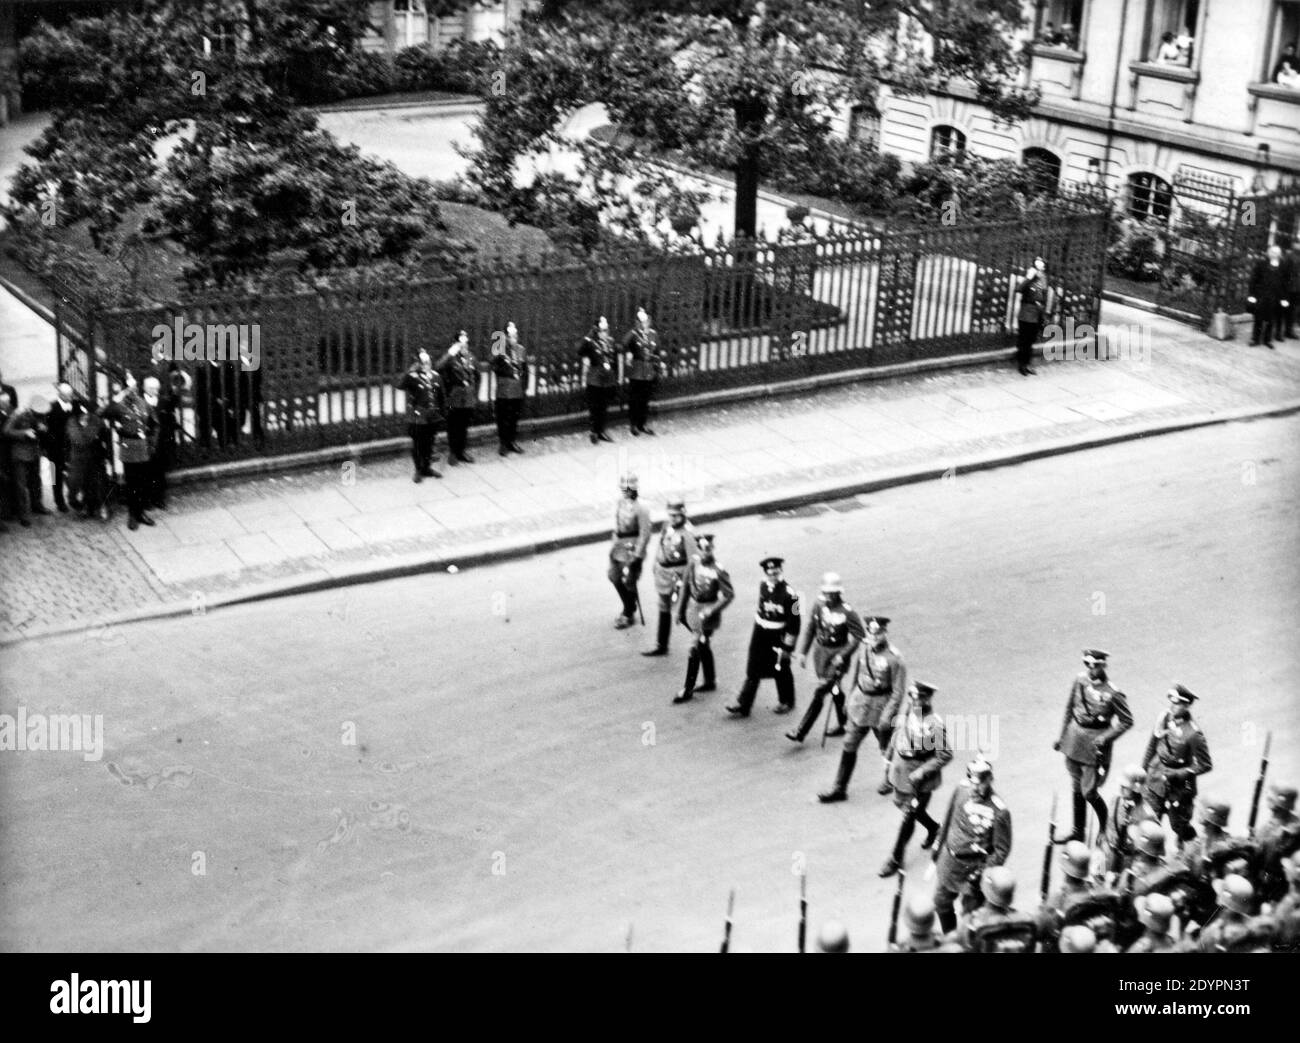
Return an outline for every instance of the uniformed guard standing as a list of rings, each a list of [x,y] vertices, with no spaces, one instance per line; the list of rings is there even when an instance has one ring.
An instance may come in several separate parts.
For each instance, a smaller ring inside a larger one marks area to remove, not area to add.
[[[467,451],[468,432],[478,398],[478,366],[470,349],[468,332],[461,330],[455,343],[450,346],[437,364],[446,392],[447,413],[448,463],[454,466],[459,463],[473,463]]]
[[[1061,887],[1044,901],[1040,907],[1037,917],[1038,934],[1046,949],[1054,946],[1064,924],[1066,914],[1074,903],[1091,895],[1093,891],[1089,878],[1091,851],[1084,842],[1071,840],[1061,852],[1063,879]]]
[[[877,791],[884,796],[891,792],[888,753],[892,732],[892,722],[901,707],[907,688],[906,669],[897,650],[889,641],[887,631],[889,618],[877,615],[864,618],[867,636],[855,661],[856,673],[851,683],[847,709],[849,724],[834,785],[831,790],[818,794],[823,804],[847,799],[847,787],[853,773],[861,743],[869,733],[875,732],[884,767],[884,779]]]
[[[734,600],[734,589],[727,571],[718,564],[714,556],[714,535],[702,534],[697,537],[698,553],[688,566],[684,575],[677,619],[689,628],[695,636],[688,659],[685,683],[672,701],[675,705],[691,700],[696,691],[706,692],[716,689],[715,666],[710,637],[719,627],[723,610]],[[697,688],[695,681],[702,667],[705,682]]]
[[[1197,789],[1197,777],[1210,771],[1213,766],[1203,731],[1191,718],[1190,706],[1198,697],[1181,684],[1175,684],[1168,694],[1170,709],[1161,715],[1147,744],[1142,766],[1147,775],[1144,797],[1158,818],[1167,814],[1171,828],[1180,841],[1186,842],[1196,835],[1191,823]]]
[[[638,308],[635,326],[628,332],[623,341],[623,351],[629,356],[628,377],[628,405],[630,430],[633,437],[641,434],[654,435],[654,431],[648,428],[649,406],[655,382],[658,378],[662,364],[658,348],[657,331],[652,327],[646,308]]]
[[[588,361],[585,378],[586,393],[590,424],[590,439],[592,444],[614,441],[605,431],[609,401],[618,383],[617,364],[617,355],[606,316],[602,316],[580,344],[579,355]]]
[[[757,608],[748,651],[745,680],[734,704],[725,707],[727,712],[738,717],[749,717],[761,678],[774,678],[778,698],[775,714],[791,713],[795,705],[795,693],[790,658],[798,639],[801,621],[799,595],[789,587],[783,577],[784,558],[768,556],[759,563],[766,576],[760,585]]]
[[[796,730],[785,734],[787,738],[796,742],[802,742],[817,720],[827,695],[833,692],[833,699],[838,721],[837,727],[826,733],[833,736],[844,735],[847,718],[844,705],[844,695],[838,686],[866,632],[861,616],[843,599],[843,583],[838,573],[828,572],[823,576],[820,599],[811,612],[799,645],[801,669],[806,667],[808,651],[815,641],[813,652],[814,669],[819,680],[808,709]]]
[[[444,419],[445,397],[441,377],[432,366],[429,352],[420,351],[414,364],[397,385],[405,393],[408,422],[408,434],[411,439],[414,468],[413,482],[419,483],[426,477],[442,478],[441,474],[431,464],[436,457],[434,449],[438,424]]]
[[[494,407],[499,441],[499,455],[505,456],[510,453],[523,454],[517,440],[518,425],[523,410],[529,377],[528,351],[519,343],[517,325],[511,320],[506,325],[504,338],[499,344],[495,344],[490,366],[496,378],[496,390]]]
[[[1165,864],[1166,844],[1166,831],[1157,821],[1148,820],[1140,823],[1132,832],[1132,857],[1119,878],[1117,890],[1128,897],[1144,895],[1149,892],[1153,886],[1168,877],[1168,869]]]
[[[622,603],[622,611],[615,621],[615,629],[624,629],[633,625],[639,607],[638,582],[652,527],[649,511],[638,500],[639,483],[636,475],[628,474],[620,479],[621,498],[616,509],[608,577],[618,593]]]
[[[643,656],[661,656],[667,654],[672,626],[673,607],[680,595],[683,577],[687,567],[698,551],[694,531],[687,518],[684,502],[681,498],[672,498],[666,504],[667,520],[661,530],[653,566],[653,572],[658,600],[658,613],[656,643],[652,648],[642,652]]]
[[[1145,783],[1145,774],[1138,766],[1129,766],[1120,775],[1120,791],[1111,806],[1105,829],[1101,833],[1100,845],[1105,854],[1105,870],[1118,873],[1131,851],[1131,843],[1128,828],[1136,819],[1143,806],[1141,793]]]
[[[993,792],[991,767],[986,761],[978,760],[968,766],[967,783],[956,787],[935,844],[933,858],[937,866],[935,900],[942,930],[946,933],[955,929],[957,920],[954,904],[959,895],[963,898],[963,911],[970,912],[984,900],[977,883],[986,867],[1003,865],[1009,855],[1012,844],[1012,822],[1010,813],[1004,802]]]
[[[1022,923],[1029,919],[1016,911],[1013,904],[1015,895],[1016,882],[1012,873],[1004,864],[985,869],[980,875],[979,886],[982,901],[979,907],[973,910],[957,932],[957,940],[967,951],[978,951],[976,940],[980,931],[1000,924],[1016,922]]]
[[[1165,953],[1178,951],[1176,940],[1169,931],[1176,907],[1167,895],[1156,893],[1138,897],[1134,903],[1139,922],[1145,929],[1144,933],[1126,949],[1126,953]]]
[[[909,684],[908,695],[896,721],[890,747],[890,780],[893,788],[895,805],[903,815],[892,852],[878,873],[882,877],[890,877],[902,867],[906,847],[918,822],[925,826],[927,833],[922,849],[930,848],[940,830],[939,824],[928,813],[929,802],[942,781],[942,768],[952,760],[953,754],[944,720],[932,710],[934,687],[920,682]],[[992,769],[985,762],[978,762],[987,768],[990,780]]]
[[[1233,839],[1226,829],[1230,816],[1230,805],[1220,800],[1207,798],[1202,801],[1199,818],[1202,833],[1190,841],[1182,848],[1181,862],[1188,869],[1200,876],[1208,876],[1210,871],[1209,860],[1216,850]]]
[[[141,524],[153,527],[156,523],[146,511],[150,461],[155,453],[160,424],[157,411],[148,404],[138,390],[133,374],[126,373],[126,387],[115,396],[111,402],[100,410],[100,416],[106,420],[116,422],[120,441],[129,513],[128,528],[134,530]]]
[[[1132,727],[1133,720],[1125,695],[1111,686],[1107,678],[1108,653],[1088,648],[1083,655],[1084,671],[1074,679],[1068,698],[1060,735],[1053,748],[1064,754],[1071,781],[1073,805],[1073,830],[1067,837],[1055,838],[1057,843],[1085,839],[1086,805],[1091,805],[1097,816],[1101,833],[1105,832],[1107,821],[1107,806],[1098,791],[1108,772],[1114,740]]]

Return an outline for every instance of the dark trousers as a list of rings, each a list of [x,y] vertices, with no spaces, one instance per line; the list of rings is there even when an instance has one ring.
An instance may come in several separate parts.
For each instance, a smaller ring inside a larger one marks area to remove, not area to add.
[[[1279,339],[1294,339],[1295,335],[1294,328],[1294,323],[1297,307],[1296,297],[1300,295],[1300,288],[1292,290],[1286,307],[1281,309],[1280,322],[1283,331]]]
[[[148,462],[148,474],[145,505],[165,509],[167,496],[167,469],[166,464],[159,454]]]
[[[605,433],[606,420],[612,388],[587,385],[586,391],[587,403],[590,421],[590,429],[592,434],[601,435]]]
[[[1261,343],[1271,345],[1274,339],[1281,339],[1282,319],[1280,304],[1275,301],[1260,301],[1256,304],[1252,332],[1251,344],[1257,344]]]
[[[938,831],[939,825],[928,813],[927,808],[932,796],[931,792],[914,794],[904,810],[892,855],[895,862],[902,864],[906,847],[914,832],[915,826],[918,822],[932,833]]]
[[[1182,844],[1195,838],[1197,834],[1191,823],[1194,811],[1195,795],[1184,792],[1175,792],[1160,796],[1146,794],[1146,802],[1156,817],[1157,822],[1162,817],[1167,816],[1171,830]]]
[[[449,409],[447,419],[447,437],[450,456],[463,457],[466,452],[468,437],[468,431],[473,413],[472,408],[456,408]]]
[[[968,915],[984,904],[981,890],[977,887],[964,895],[943,886],[936,888],[934,902],[941,932],[947,934],[955,930],[957,926],[956,904],[960,896],[963,914]]]
[[[523,407],[523,398],[497,398],[495,402],[495,411],[498,436],[500,448],[509,449],[516,443],[518,426]]]
[[[844,696],[838,686],[838,678],[823,680],[814,691],[810,704],[801,721],[797,733],[801,740],[806,737],[819,716],[827,694],[834,689],[833,702],[838,721],[840,727],[844,727],[847,720]]]
[[[152,475],[152,460],[136,463],[123,463],[125,494],[129,516],[138,521],[144,514],[149,495]]]
[[[54,501],[57,508],[62,511],[67,509],[64,486],[66,481],[66,459],[51,458],[54,473],[52,489]]]
[[[1019,322],[1017,333],[1017,348],[1016,361],[1018,369],[1023,372],[1031,366],[1033,359],[1033,348],[1039,337],[1042,324],[1035,322]]]
[[[792,670],[789,658],[779,658],[783,649],[784,633],[755,626],[751,636],[745,680],[737,697],[737,704],[747,712],[752,708],[761,680],[769,676],[774,680],[780,705],[793,707],[795,703],[795,693]]]
[[[412,444],[411,453],[415,471],[420,474],[427,474],[431,468],[437,428],[436,424],[431,423],[417,424],[408,424],[408,433]]]
[[[709,635],[698,634],[688,654],[684,691],[689,694],[694,691],[699,672],[703,669],[703,679],[706,687],[713,687],[716,681],[715,664]]]
[[[40,461],[12,459],[10,466],[12,496],[15,514],[19,520],[29,520],[32,512],[41,506]]]
[[[639,600],[637,588],[642,566],[641,560],[633,560],[623,565],[612,563],[609,572],[609,577],[619,595],[622,605],[622,615],[629,619],[636,619]]]
[[[649,418],[649,405],[653,388],[653,381],[647,380],[629,380],[628,385],[628,401],[629,423],[632,431],[639,431],[644,430]]]

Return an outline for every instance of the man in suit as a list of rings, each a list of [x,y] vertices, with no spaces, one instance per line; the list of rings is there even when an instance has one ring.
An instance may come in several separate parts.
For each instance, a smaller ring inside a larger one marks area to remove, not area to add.
[[[1252,274],[1247,302],[1253,308],[1254,318],[1250,347],[1262,344],[1272,350],[1274,338],[1279,336],[1282,330],[1282,311],[1290,306],[1287,286],[1289,273],[1283,264],[1281,248],[1275,244],[1270,246],[1264,259],[1256,263]]]
[[[1047,299],[1047,283],[1044,260],[1040,255],[1027,271],[1018,288],[1019,298],[1016,363],[1021,375],[1034,375],[1036,371],[1032,367],[1033,347],[1040,335],[1046,317]]]

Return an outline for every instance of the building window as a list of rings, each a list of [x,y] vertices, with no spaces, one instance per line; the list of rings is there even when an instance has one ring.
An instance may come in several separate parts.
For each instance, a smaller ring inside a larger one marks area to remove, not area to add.
[[[394,13],[396,45],[399,49],[427,45],[429,37],[428,19],[424,0],[394,0]]]
[[[1145,28],[1143,53],[1147,62],[1187,67],[1191,67],[1195,47],[1194,34],[1197,30],[1200,11],[1200,0],[1149,0]]]
[[[1055,195],[1060,181],[1062,165],[1060,158],[1049,150],[1041,148],[1027,148],[1022,154],[1022,165],[1028,170],[1035,195]]]
[[[1043,46],[1059,47],[1075,51],[1079,50],[1081,27],[1085,0],[1037,0],[1033,42]]]
[[[966,145],[966,137],[964,133],[955,127],[944,125],[937,125],[932,131],[930,155],[931,159],[937,159],[947,155],[956,155],[965,151]]]
[[[849,141],[860,142],[874,148],[878,145],[881,123],[880,113],[872,107],[864,104],[860,104],[852,107],[849,118],[848,133]]]
[[[1172,204],[1172,192],[1169,184],[1156,175],[1148,173],[1134,173],[1128,178],[1128,200],[1127,211],[1130,217],[1140,220],[1153,220],[1163,224],[1169,221]]]
[[[1274,0],[1273,20],[1271,26],[1269,51],[1264,75],[1266,82],[1300,91],[1300,25],[1300,0]]]

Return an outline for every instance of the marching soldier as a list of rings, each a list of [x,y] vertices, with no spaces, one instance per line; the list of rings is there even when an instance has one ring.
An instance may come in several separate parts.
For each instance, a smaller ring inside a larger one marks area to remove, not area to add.
[[[1247,942],[1251,933],[1249,921],[1253,913],[1254,887],[1243,875],[1231,874],[1223,878],[1218,888],[1219,915],[1205,925],[1200,933],[1195,951],[1205,953],[1239,951],[1243,942]]]
[[[1112,804],[1106,827],[1101,833],[1100,845],[1105,853],[1105,867],[1108,872],[1119,872],[1132,849],[1128,828],[1136,819],[1143,806],[1141,794],[1145,781],[1145,773],[1137,766],[1128,766],[1120,776],[1120,792]]]
[[[657,639],[654,647],[642,653],[645,657],[667,655],[672,624],[673,605],[679,597],[684,572],[698,551],[693,527],[688,523],[683,499],[673,498],[666,503],[667,520],[661,531],[653,567],[653,572],[658,602]]]
[[[826,734],[833,736],[844,735],[846,722],[844,698],[838,684],[865,634],[865,627],[859,614],[843,600],[843,583],[838,573],[828,572],[823,575],[820,599],[811,612],[799,645],[801,668],[806,668],[808,651],[816,638],[816,646],[813,651],[814,668],[819,681],[808,709],[796,730],[785,734],[791,741],[802,742],[819,716],[827,694],[832,693],[839,725]]]
[[[1009,810],[992,789],[992,768],[985,760],[975,760],[968,768],[968,782],[955,790],[934,848],[933,858],[937,866],[935,904],[944,933],[955,930],[957,918],[954,906],[959,895],[963,900],[963,911],[969,912],[978,907],[982,899],[977,883],[984,868],[1001,866],[1009,855],[1012,844],[1012,822]]]
[[[1181,684],[1175,684],[1168,694],[1170,709],[1160,717],[1148,742],[1142,764],[1147,776],[1144,797],[1158,818],[1167,814],[1172,829],[1180,842],[1189,840],[1196,835],[1190,824],[1197,790],[1197,777],[1210,771],[1213,765],[1203,732],[1191,717],[1190,706],[1198,698]]]
[[[1065,914],[1074,903],[1093,894],[1093,889],[1089,879],[1091,853],[1087,845],[1080,841],[1070,841],[1061,852],[1063,879],[1061,887],[1044,901],[1040,907],[1037,919],[1038,934],[1045,946],[1053,944],[1064,926]]]
[[[849,723],[835,782],[831,790],[818,795],[823,804],[847,799],[847,787],[856,764],[859,746],[869,733],[875,732],[884,765],[884,779],[877,791],[884,796],[890,793],[888,750],[892,734],[892,722],[900,707],[907,689],[906,670],[896,649],[889,642],[887,628],[890,620],[882,615],[865,618],[867,637],[856,660],[857,670],[851,689],[847,708]]]
[[[1300,818],[1293,812],[1298,795],[1295,786],[1274,784],[1270,789],[1268,797],[1270,818],[1258,828],[1256,835],[1259,846],[1260,891],[1263,898],[1272,899],[1285,890],[1283,863],[1285,857],[1300,849]]]
[[[695,636],[688,658],[685,684],[672,701],[675,705],[691,700],[696,691],[706,692],[716,689],[715,665],[710,639],[720,625],[722,612],[734,599],[734,590],[728,573],[717,564],[714,554],[714,535],[702,534],[697,537],[698,553],[689,564],[684,575],[677,619],[689,628]],[[702,667],[705,683],[697,688],[695,682]]]
[[[416,361],[396,386],[405,393],[408,422],[408,434],[411,439],[414,468],[413,482],[420,483],[426,477],[442,478],[441,473],[431,466],[435,458],[434,447],[438,425],[444,418],[445,396],[441,377],[431,364],[431,357],[427,351],[419,351]]]
[[[1000,865],[984,870],[980,877],[980,891],[983,898],[982,904],[972,912],[957,932],[957,940],[966,950],[974,950],[977,931],[994,925],[1012,922],[1022,922],[1025,918],[1013,908],[1016,883],[1011,871],[1005,866]]]
[[[787,714],[795,708],[795,694],[790,658],[799,636],[801,620],[799,597],[783,579],[784,558],[769,556],[759,563],[766,577],[760,584],[758,603],[747,657],[746,677],[735,703],[726,707],[727,712],[738,717],[749,717],[761,678],[774,678],[778,697],[777,714]]]
[[[590,439],[592,444],[614,441],[605,431],[609,401],[618,382],[616,353],[607,318],[601,315],[597,323],[583,340],[579,348],[579,355],[588,361],[585,379],[587,400],[590,422]]]
[[[155,451],[159,428],[157,413],[137,390],[135,378],[127,372],[126,385],[99,413],[104,420],[116,422],[120,441],[129,514],[128,528],[134,530],[141,524],[152,527],[156,523],[145,511],[151,459]]]
[[[1202,803],[1199,819],[1202,829],[1202,833],[1187,843],[1181,852],[1181,862],[1190,870],[1198,875],[1208,875],[1210,870],[1209,861],[1214,852],[1233,839],[1227,830],[1231,807],[1223,801],[1205,798]]]
[[[1178,951],[1177,942],[1171,933],[1170,928],[1175,911],[1175,907],[1171,899],[1164,894],[1152,893],[1137,898],[1134,903],[1139,922],[1145,929],[1144,933],[1126,949],[1126,953],[1168,953]]]
[[[1133,852],[1131,860],[1121,876],[1118,889],[1123,894],[1130,896],[1141,896],[1151,891],[1153,885],[1162,882],[1169,874],[1165,864],[1166,832],[1158,822],[1147,820],[1136,827],[1132,840]]]
[[[951,761],[953,755],[944,720],[932,710],[934,687],[915,681],[908,688],[908,696],[895,725],[890,748],[890,780],[893,786],[895,805],[903,814],[892,852],[879,871],[880,877],[891,877],[902,867],[906,847],[919,821],[928,832],[921,849],[930,849],[941,827],[927,812],[932,795],[940,787],[942,768]],[[983,763],[991,778],[992,769]],[[942,904],[937,901],[942,920]]]
[[[518,424],[523,410],[529,377],[529,364],[527,350],[519,343],[516,323],[511,321],[506,324],[504,341],[495,346],[490,365],[496,378],[495,412],[499,444],[499,455],[505,456],[510,453],[523,454],[517,441]]]
[[[649,406],[655,382],[663,365],[658,352],[657,333],[651,325],[647,311],[642,307],[637,310],[636,323],[623,340],[623,350],[629,357],[628,380],[628,401],[630,430],[633,436],[644,434],[653,436],[655,432],[648,428]]]
[[[1074,680],[1067,702],[1060,736],[1053,748],[1064,754],[1071,781],[1073,808],[1073,830],[1068,837],[1056,839],[1057,844],[1085,838],[1086,806],[1091,805],[1098,818],[1100,832],[1104,833],[1107,823],[1107,808],[1098,791],[1108,772],[1113,742],[1133,725],[1133,720],[1125,695],[1109,685],[1106,669],[1108,653],[1090,648],[1084,651],[1084,671]]]
[[[616,618],[615,629],[623,629],[632,626],[639,606],[638,582],[652,527],[649,511],[638,500],[639,483],[636,475],[628,474],[620,479],[621,498],[617,506],[608,577],[618,593],[622,603],[622,613]]]
[[[468,433],[478,395],[478,366],[470,349],[468,332],[461,330],[456,341],[446,351],[437,365],[446,393],[447,414],[448,464],[453,465],[474,462],[467,451]]]
[[[902,917],[904,928],[907,932],[907,938],[895,944],[893,951],[902,953],[935,952],[940,950],[942,943],[934,930],[936,916],[933,901],[927,896],[918,894],[912,896],[904,906]]]
[[[1074,925],[1063,930],[1058,943],[1058,951],[1062,953],[1096,953],[1097,941],[1095,932],[1090,928],[1084,925]]]

